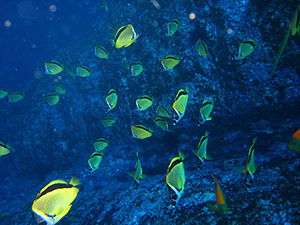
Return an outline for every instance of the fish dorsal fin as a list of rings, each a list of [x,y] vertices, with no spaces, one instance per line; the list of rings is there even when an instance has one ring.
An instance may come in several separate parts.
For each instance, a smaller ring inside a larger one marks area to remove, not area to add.
[[[81,184],[81,182],[78,178],[74,177],[72,177],[69,183],[70,184],[74,186],[77,186]]]

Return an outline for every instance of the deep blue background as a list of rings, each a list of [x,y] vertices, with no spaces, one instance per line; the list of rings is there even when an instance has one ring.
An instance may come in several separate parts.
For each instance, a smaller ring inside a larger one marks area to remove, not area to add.
[[[16,91],[22,91],[28,82],[38,76],[38,71],[44,73],[44,62],[50,60],[54,59],[58,52],[73,41],[85,35],[85,34],[94,22],[101,18],[104,12],[103,7],[101,9],[102,1],[88,0],[58,0],[54,1],[44,0],[0,0],[0,88],[6,88],[9,92]],[[56,12],[50,12],[49,7],[54,4],[57,8]],[[11,27],[4,26],[7,20],[11,21]]]

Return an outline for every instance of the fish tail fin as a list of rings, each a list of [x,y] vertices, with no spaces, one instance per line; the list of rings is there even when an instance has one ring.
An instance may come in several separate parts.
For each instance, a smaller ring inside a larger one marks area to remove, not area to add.
[[[138,159],[139,157],[139,151],[140,150],[136,151],[136,155]]]
[[[245,167],[241,166],[242,167],[235,168],[234,170],[241,173],[246,173],[246,171]]]
[[[213,160],[213,158],[209,155],[206,154],[205,159],[208,160]]]
[[[208,121],[212,120],[212,116],[211,118],[210,116],[206,118],[206,121]]]
[[[141,179],[146,179],[147,177],[147,175],[143,174],[141,175]]]
[[[207,137],[208,136],[210,132],[209,131],[205,131],[205,136]]]
[[[129,176],[134,177],[134,173],[132,172],[126,172]]]
[[[81,184],[81,183],[80,179],[73,176],[70,181],[69,184],[74,185],[72,186],[77,186]]]
[[[219,209],[210,203],[208,203],[207,206],[209,209],[209,210],[214,211],[219,211]]]
[[[255,144],[258,137],[255,137],[253,140],[253,146]]]
[[[179,156],[183,162],[184,158],[185,160],[185,156],[179,149],[178,154],[179,152]]]

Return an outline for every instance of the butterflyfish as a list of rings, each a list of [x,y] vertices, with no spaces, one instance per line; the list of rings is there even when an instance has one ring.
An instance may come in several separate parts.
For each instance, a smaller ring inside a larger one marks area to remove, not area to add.
[[[174,68],[180,61],[179,57],[173,56],[174,55],[171,55],[167,56],[161,60],[161,65],[162,65],[164,70],[170,70]]]
[[[108,59],[109,54],[106,49],[102,46],[97,45],[96,47],[95,45],[94,51],[96,56],[97,56],[101,59]]]
[[[141,63],[139,62],[138,62],[134,64],[130,67],[131,74],[132,76],[136,76],[140,75],[143,71],[143,67]]]
[[[291,140],[290,141],[288,146],[290,150],[291,150],[295,152],[300,153],[300,129],[296,131],[293,135]]]
[[[178,123],[184,115],[185,113],[188,100],[189,95],[188,94],[185,90],[181,89],[180,89],[177,94],[174,102],[172,107],[173,113],[174,124]]]
[[[115,47],[118,48],[127,47],[131,45],[138,37],[140,35],[137,35],[132,25],[130,24],[129,24],[121,27],[116,33],[114,39]]]
[[[0,88],[0,99],[4,98],[8,95],[8,91],[4,89]]]
[[[102,160],[103,154],[102,156],[102,152],[95,152],[89,157],[88,161],[89,167],[90,165],[90,171],[88,172],[92,173],[98,169],[99,169],[99,166]]]
[[[107,104],[107,111],[109,111],[116,107],[117,103],[118,97],[115,90],[113,89],[111,89],[108,94],[105,100]]]
[[[235,60],[239,60],[243,59],[251,54],[254,50],[256,46],[255,42],[253,41],[255,40],[250,39],[248,40],[247,40],[243,42],[239,45],[239,51],[238,56],[235,56]]]
[[[172,199],[172,207],[175,207],[178,203],[183,194],[184,190],[185,180],[185,171],[183,162],[184,158],[184,156],[179,150],[179,156],[173,158],[168,167],[167,172],[166,179],[166,183]]]
[[[300,4],[299,4],[294,14],[293,15],[292,21],[290,25],[290,28],[292,36],[294,36],[297,32],[299,36],[300,34]]]
[[[149,108],[153,103],[153,98],[152,98],[147,95],[145,95],[141,97],[136,100],[136,106],[138,111],[143,111]]]
[[[159,117],[158,117],[154,119],[155,124],[159,127],[165,131],[172,131],[169,129],[169,125],[167,121]]]
[[[167,32],[166,36],[170,36],[174,35],[174,34],[178,29],[180,25],[180,22],[176,19],[171,20],[169,23],[168,21],[167,28]]]
[[[213,109],[214,105],[214,103],[212,99],[205,99],[202,104],[200,110],[200,116],[198,125],[202,125],[204,122],[212,120],[211,116],[210,115]]]
[[[100,152],[104,151],[104,150],[109,144],[109,142],[103,138],[100,138],[95,141],[93,145],[94,145],[95,151],[99,151]]]
[[[7,145],[6,145],[1,142],[0,143],[0,157],[6,155],[10,153],[10,151]]]
[[[55,75],[60,73],[64,70],[62,65],[56,61],[52,60],[53,61],[49,61],[44,64],[45,66],[45,72],[46,74]]]
[[[172,116],[172,115],[166,107],[159,105],[158,106],[156,111],[158,115],[159,116],[169,118],[173,117]]]
[[[66,90],[63,86],[59,84],[55,84],[54,86],[55,90],[58,94],[62,94],[60,95],[66,94]]]
[[[199,39],[198,40],[196,44],[196,50],[198,51],[199,55],[204,57],[205,59],[209,54],[207,46],[203,40]]]
[[[199,158],[200,162],[199,167],[203,164],[204,160],[212,160],[212,158],[208,155],[207,154],[207,149],[208,137],[209,133],[210,132],[206,131],[204,136],[202,136],[199,142],[197,147],[197,151],[193,151],[195,155]]]
[[[73,68],[69,66],[66,66],[66,70],[69,75],[73,76],[77,75],[76,74]]]
[[[62,180],[55,180],[51,182],[41,190],[41,191],[36,197],[33,203],[32,207],[32,211],[35,218],[39,224],[48,225],[53,225],[60,221],[69,211],[72,205],[71,204],[75,199],[80,189],[74,187],[80,184],[79,179],[72,177],[71,181],[68,183]]]
[[[211,174],[212,177],[214,181],[216,189],[216,195],[217,203],[218,207],[215,206],[209,203],[208,206],[209,209],[215,211],[219,211],[222,217],[223,215],[229,214],[224,194],[221,188],[218,183],[217,179]]]
[[[135,167],[135,171],[133,173],[131,172],[127,172],[127,174],[134,178],[134,184],[136,190],[140,182],[140,179],[144,179],[148,177],[144,174],[143,173],[142,166],[141,168],[141,163],[139,157],[139,151],[136,152],[137,160]]]
[[[252,175],[256,172],[257,166],[258,165],[254,164],[254,146],[257,139],[257,137],[256,136],[253,140],[253,143],[250,148],[248,154],[246,165],[246,169],[242,167],[235,169],[236,171],[240,172],[245,173],[245,177],[244,179],[246,183],[246,188],[250,188],[252,185],[254,179],[254,175]]]
[[[112,117],[105,117],[105,118],[101,120],[102,124],[106,127],[112,127],[115,122],[115,119]]]
[[[8,96],[9,102],[17,102],[23,99],[24,97],[24,93],[16,92],[12,92],[14,93],[10,93]]]
[[[58,93],[51,93],[47,94],[44,98],[50,105],[55,105],[59,102],[60,98],[60,97]]]
[[[133,137],[139,139],[145,139],[151,137],[152,135],[153,130],[147,128],[142,125],[133,125],[135,126],[131,126],[131,130],[132,134]]]
[[[76,69],[76,74],[81,77],[86,77],[90,76],[91,72],[89,68],[86,66],[78,66]]]

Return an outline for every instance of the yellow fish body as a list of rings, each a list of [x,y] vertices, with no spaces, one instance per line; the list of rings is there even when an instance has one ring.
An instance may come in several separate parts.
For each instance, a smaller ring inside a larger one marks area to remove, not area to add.
[[[138,111],[143,111],[149,108],[153,103],[153,98],[152,98],[147,95],[145,95],[141,97],[136,100],[136,106]]]
[[[129,175],[133,177],[135,182],[134,185],[135,185],[135,189],[136,189],[140,182],[140,179],[144,179],[148,177],[144,174],[143,173],[142,166],[141,168],[141,163],[139,157],[139,151],[136,152],[137,159],[136,166],[135,164],[135,169],[134,173],[128,172],[126,173]]]
[[[173,105],[172,110],[173,108],[173,118],[176,124],[177,123],[178,123],[184,115],[185,113],[188,100],[189,95],[188,94],[185,90],[181,89],[180,89],[177,94],[174,102]]]
[[[200,125],[207,121],[209,121],[213,118],[210,117],[210,115],[213,109],[214,105],[213,100],[211,99],[208,99],[204,100],[200,109],[200,114],[201,118],[199,120],[199,124],[197,125]]]
[[[54,89],[55,87],[55,91],[59,94],[64,95],[62,94],[66,94],[66,90],[63,86],[59,84],[55,84]]]
[[[99,166],[102,160],[103,155],[102,154],[101,152],[94,152],[89,158],[88,163],[90,167],[91,171],[90,169],[90,173],[92,173],[98,169],[99,169]]]
[[[115,122],[115,119],[112,117],[105,117],[105,118],[101,120],[102,124],[106,127],[112,127]]]
[[[59,102],[60,98],[60,97],[58,93],[51,93],[47,94],[44,98],[50,105],[55,105]]]
[[[86,77],[90,76],[91,72],[89,68],[85,66],[78,66],[76,69],[76,74],[81,77]]]
[[[290,25],[291,34],[294,36],[297,32],[299,36],[300,34],[300,6],[299,4],[294,14],[293,15],[292,21]]]
[[[173,56],[174,55],[171,55],[167,56],[161,60],[161,65],[162,65],[164,70],[170,70],[174,68],[180,61],[179,57]]]
[[[0,99],[4,98],[8,95],[8,91],[4,89],[0,88]]]
[[[157,111],[158,116],[169,118],[173,117],[172,116],[168,109],[166,107],[162,106],[159,105],[157,108],[156,113]]]
[[[99,138],[93,145],[94,145],[95,151],[99,151],[100,152],[104,151],[104,150],[109,144],[109,142],[103,138]]]
[[[107,104],[107,111],[109,111],[116,107],[117,103],[118,97],[115,90],[113,89],[111,89],[108,94],[105,100]]]
[[[164,131],[172,131],[169,129],[169,125],[167,121],[159,117],[158,117],[154,119],[154,121],[158,127],[162,128]]]
[[[153,132],[152,130],[147,128],[142,125],[133,125],[135,126],[131,126],[131,130],[132,134],[133,137],[139,139],[144,139],[148,138],[152,136],[152,132]]]
[[[80,184],[79,180],[73,177],[72,178],[68,185],[68,183],[62,180],[56,180],[51,182],[41,190],[41,191],[36,197],[33,203],[32,207],[32,211],[34,216],[39,224],[43,222],[48,225],[53,225],[60,221],[69,211],[72,205],[71,204],[75,199],[80,189],[74,187]]]
[[[239,51],[238,56],[235,56],[235,60],[239,60],[243,59],[251,54],[254,50],[256,46],[255,42],[253,41],[255,40],[250,39],[248,40],[247,40],[243,42],[239,45]]]
[[[55,75],[60,73],[64,70],[62,65],[56,61],[52,60],[53,61],[49,61],[44,64],[45,68],[45,72],[46,74]]]
[[[135,31],[132,25],[130,24],[122,26],[117,32],[116,32],[114,40],[115,46],[117,48],[127,47],[131,45],[138,37],[138,36]]]
[[[174,35],[174,34],[178,29],[180,25],[180,22],[176,19],[171,20],[169,23],[168,21],[167,28],[167,32],[166,36],[170,36]]]
[[[95,55],[99,57],[101,59],[108,59],[109,55],[109,54],[106,49],[102,46],[96,45],[94,51],[95,51]]]
[[[133,64],[130,69],[131,70],[131,74],[132,76],[136,76],[140,75],[143,71],[143,67],[141,63],[140,62],[136,62],[138,63]]]
[[[198,157],[200,161],[200,165],[198,166],[201,166],[205,159],[208,160],[212,160],[212,158],[208,155],[207,154],[207,149],[208,137],[209,133],[210,132],[206,131],[204,136],[202,136],[198,144],[197,151],[194,151],[194,154]]]
[[[0,143],[0,157],[6,155],[10,153],[10,151],[6,145],[4,145],[1,141]]]
[[[9,102],[17,102],[23,99],[24,98],[24,94],[19,92],[12,92],[14,93],[10,93],[8,96]]]
[[[198,51],[199,55],[204,57],[205,59],[209,54],[208,49],[206,44],[205,43],[205,42],[200,39],[199,39],[196,44],[196,50]]]

